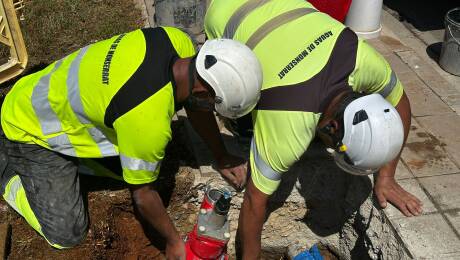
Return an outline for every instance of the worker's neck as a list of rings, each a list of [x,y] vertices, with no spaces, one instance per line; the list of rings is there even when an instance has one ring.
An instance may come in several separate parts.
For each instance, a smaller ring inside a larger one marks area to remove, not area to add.
[[[185,101],[189,94],[189,79],[188,70],[191,59],[187,58],[188,59],[177,59],[176,61],[173,65],[173,75],[176,86],[176,102],[181,103]]]
[[[334,117],[339,104],[346,95],[352,91],[349,90],[345,90],[338,92],[331,100],[327,106],[323,113],[322,118],[327,120],[328,119],[333,119]]]

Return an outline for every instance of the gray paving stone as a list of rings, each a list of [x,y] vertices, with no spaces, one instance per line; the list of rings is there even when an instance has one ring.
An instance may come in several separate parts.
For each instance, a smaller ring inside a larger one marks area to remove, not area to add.
[[[444,213],[449,221],[451,222],[454,227],[457,231],[459,234],[460,232],[460,209],[456,209]]]
[[[385,35],[382,35],[379,39],[388,49],[394,52],[399,52],[412,50],[410,48],[404,45],[398,40],[393,37]]]
[[[398,78],[400,74],[412,71],[410,67],[402,61],[400,57],[393,53],[391,53],[384,56],[385,58],[391,66],[391,67],[393,70],[398,76]]]
[[[412,83],[416,84],[416,83],[420,85],[424,84],[421,80],[417,75],[416,73],[411,70],[410,70],[406,72],[401,72],[395,71],[395,73],[397,73],[398,78],[404,86],[408,84],[408,83]]]
[[[451,113],[452,109],[438,97],[439,96],[434,95],[433,91],[426,86],[426,84],[421,81],[413,71],[399,73],[396,71],[398,77],[401,81],[408,96],[411,104],[412,114],[415,116],[440,115],[441,114]]]
[[[444,144],[437,138],[424,130],[422,126],[414,119],[412,121],[411,128],[405,146],[401,155],[402,159],[409,168],[415,177],[430,176],[455,173],[460,171],[456,164],[451,159],[448,153],[443,149]]]
[[[416,177],[432,176],[448,174],[460,172],[458,168],[449,158],[447,154],[440,146],[436,145],[421,143],[409,143],[407,147],[404,148],[402,154],[402,158]]]
[[[367,40],[368,43],[381,54],[381,55],[386,56],[390,54],[393,54],[393,51],[387,48],[387,47],[380,39],[381,37],[373,39],[371,39]]]
[[[459,209],[451,210],[444,213],[448,219],[452,224],[454,226],[456,230],[460,232],[460,207]]]
[[[455,209],[460,208],[460,194],[459,190],[460,184],[460,174],[451,174],[453,175],[448,175],[420,178],[419,180],[422,185],[430,195],[438,206],[443,210]]]
[[[416,217],[404,218],[391,220],[404,242],[416,260],[417,259],[455,259],[455,257],[460,257],[460,240],[453,231],[440,214],[434,214],[430,215],[424,215]]]
[[[453,106],[460,106],[460,93],[458,94],[446,96],[442,98],[448,105],[452,107]]]
[[[415,51],[407,51],[403,52],[398,52],[397,54],[423,81],[425,83],[439,96],[447,96],[451,95],[458,94],[458,91],[446,80],[429,64],[419,57]]]
[[[430,116],[419,118],[417,118],[421,126],[436,137],[442,143],[444,148],[449,154],[453,160],[458,165],[460,165],[460,137],[459,133],[460,123],[460,118],[457,114],[449,113],[449,114],[437,116]]]
[[[411,127],[407,138],[406,143],[417,142],[424,142],[428,134],[418,122],[416,118],[412,117],[411,120]]]
[[[429,199],[424,192],[416,179],[407,179],[405,180],[399,180],[398,182],[404,189],[412,194],[418,198],[423,204],[423,213],[421,214],[426,214],[430,213],[437,212],[437,210],[434,205]],[[386,215],[391,219],[406,218],[397,208],[390,204],[385,210]]]
[[[414,178],[414,176],[408,169],[401,160],[400,160],[397,166],[395,175],[395,179],[398,180],[402,180],[407,179]]]
[[[458,252],[456,252],[445,256],[443,256],[443,260],[459,260],[460,258],[460,253]]]
[[[452,105],[451,107],[455,112],[456,114],[460,116],[460,105]]]
[[[450,74],[446,72],[442,73],[443,72],[439,73],[447,80],[460,92],[460,77],[455,75]]]
[[[150,27],[155,27],[155,23],[154,19],[155,11],[154,4],[155,0],[143,0],[144,2],[147,14],[148,14],[148,22]],[[138,0],[141,1],[143,1],[142,0]]]

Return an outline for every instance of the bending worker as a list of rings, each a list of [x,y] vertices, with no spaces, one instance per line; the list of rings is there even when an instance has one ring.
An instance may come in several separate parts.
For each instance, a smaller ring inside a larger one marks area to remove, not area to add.
[[[196,56],[192,42],[186,34],[172,27],[158,27],[129,32],[85,47],[50,65],[43,70],[20,79],[8,94],[2,106],[1,123],[3,130],[0,141],[1,171],[1,189],[4,199],[38,232],[55,248],[71,247],[82,241],[86,235],[88,224],[87,212],[80,193],[77,158],[95,158],[119,156],[123,173],[122,179],[128,184],[134,201],[142,217],[166,238],[166,255],[168,259],[185,259],[184,243],[172,223],[153,184],[158,177],[166,146],[171,138],[170,124],[175,111],[183,106],[189,111],[193,124],[205,121],[215,108],[219,113],[231,117],[237,117],[249,112],[255,105],[259,96],[262,76],[259,62],[249,48],[239,42],[227,39],[207,41]],[[228,164],[236,159],[224,151],[215,152],[220,143],[211,144],[221,166]],[[222,170],[231,175],[234,168]],[[209,124],[207,128],[218,127]]]
[[[407,216],[421,214],[421,202],[397,184],[394,177],[400,151],[409,131],[410,121],[410,104],[401,84],[385,59],[364,41],[357,38],[356,34],[339,22],[318,11],[309,3],[304,0],[212,0],[205,16],[205,30],[208,38],[230,38],[244,43],[254,51],[263,68],[263,83],[260,100],[253,114],[254,131],[250,155],[250,178],[247,185],[239,220],[239,230],[244,258],[252,259],[259,255],[261,231],[264,220],[267,199],[278,187],[281,177],[306,151],[312,139],[317,135],[330,147],[335,149],[335,158],[338,165],[346,171],[355,174],[367,174],[379,171],[374,190],[380,204],[384,209],[389,201]]]

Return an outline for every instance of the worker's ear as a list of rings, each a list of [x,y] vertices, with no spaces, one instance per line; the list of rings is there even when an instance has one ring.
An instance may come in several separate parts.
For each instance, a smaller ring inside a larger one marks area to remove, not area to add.
[[[338,130],[339,125],[337,121],[338,120],[332,119],[331,120],[324,125],[324,126],[319,129],[320,132],[329,136],[334,135],[339,129]]]
[[[340,130],[339,128],[339,124],[337,120],[336,119],[332,119],[329,123],[329,125],[331,129],[331,134],[335,134]]]

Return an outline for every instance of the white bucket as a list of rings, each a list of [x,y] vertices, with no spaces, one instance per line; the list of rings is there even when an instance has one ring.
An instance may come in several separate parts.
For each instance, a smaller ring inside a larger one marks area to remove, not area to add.
[[[439,63],[442,68],[446,71],[450,73],[455,75],[460,76],[460,6],[447,12],[445,19],[445,25],[446,27],[444,36],[444,40],[441,51]]]
[[[345,25],[349,27],[359,36],[366,39],[376,38],[380,35],[381,27],[381,22],[382,0],[353,0],[349,10],[345,21]]]

